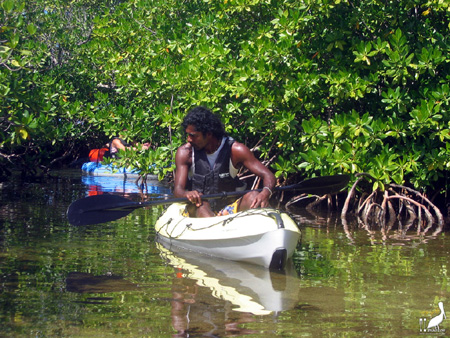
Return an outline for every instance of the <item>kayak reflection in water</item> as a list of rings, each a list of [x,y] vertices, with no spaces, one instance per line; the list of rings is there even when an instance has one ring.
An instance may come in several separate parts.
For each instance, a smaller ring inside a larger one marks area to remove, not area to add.
[[[171,309],[172,325],[176,332],[172,337],[188,337],[192,334],[196,334],[204,336],[222,336],[256,334],[257,331],[239,327],[243,324],[256,321],[251,313],[241,312],[237,312],[221,303],[213,304],[207,301],[211,296],[210,290],[204,287],[198,286],[195,279],[185,278],[181,269],[175,267],[175,276],[173,280],[172,291]]]
[[[259,161],[255,157],[248,147],[228,136],[220,119],[208,109],[204,107],[196,107],[189,112],[184,119],[182,124],[187,136],[187,143],[178,148],[176,155],[176,164],[174,193],[175,197],[187,198],[192,204],[188,207],[189,215],[193,217],[210,217],[216,215],[223,215],[254,208],[269,206],[269,201],[276,183],[276,179],[272,172]],[[246,189],[244,184],[237,176],[238,172],[242,167],[247,169],[252,173],[261,178],[263,183],[263,188],[261,192],[255,191],[249,192],[234,202],[225,199],[213,201],[205,201],[200,197],[204,194],[212,194]]]

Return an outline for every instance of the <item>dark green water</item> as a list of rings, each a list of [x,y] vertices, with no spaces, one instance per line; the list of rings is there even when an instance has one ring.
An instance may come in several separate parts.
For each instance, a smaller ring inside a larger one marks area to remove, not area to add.
[[[449,273],[450,241],[448,232],[418,234],[415,225],[406,232],[392,230],[384,235],[374,227],[370,232],[351,222],[344,228],[339,220],[305,215],[300,209],[296,212],[303,234],[292,264],[285,274],[277,274],[258,267],[212,259],[208,257],[168,252],[156,244],[153,226],[163,207],[135,211],[125,218],[105,224],[81,227],[69,226],[65,213],[70,203],[87,195],[90,191],[111,190],[135,200],[145,198],[146,194],[139,194],[132,184],[104,187],[82,178],[78,172],[64,172],[54,179],[25,183],[15,180],[0,186],[0,337],[223,337],[227,336],[272,337],[398,337],[450,336],[450,319],[443,319],[438,332],[425,334],[419,329],[440,313],[438,303],[443,302],[445,310],[450,309],[450,290]],[[153,195],[166,192],[165,187],[148,187],[147,192]]]

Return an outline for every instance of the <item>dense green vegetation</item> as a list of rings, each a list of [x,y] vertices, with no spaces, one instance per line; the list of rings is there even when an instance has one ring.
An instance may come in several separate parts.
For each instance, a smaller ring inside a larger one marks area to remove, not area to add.
[[[176,0],[80,1],[46,0],[32,1],[0,0],[0,174],[14,168],[30,174],[40,167],[47,170],[86,155],[89,148],[100,147],[125,126],[130,139],[151,142],[157,150],[135,154],[131,163],[156,163],[161,175],[170,170],[174,149],[185,140],[178,127],[185,112],[195,105],[205,105],[220,113],[231,136],[258,150],[258,155],[272,167],[281,181],[335,173],[368,173],[372,177],[370,188],[383,190],[386,184],[411,184],[430,193],[446,191],[450,151],[449,106],[450,4],[443,0],[354,1],[334,0],[220,0],[182,1]]]

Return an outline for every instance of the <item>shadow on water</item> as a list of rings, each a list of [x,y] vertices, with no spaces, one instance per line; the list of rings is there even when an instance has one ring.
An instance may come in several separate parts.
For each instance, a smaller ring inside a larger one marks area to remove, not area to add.
[[[80,272],[70,272],[66,279],[66,291],[80,293],[105,293],[125,291],[136,291],[140,286],[126,280],[121,276],[102,275],[98,276],[94,276],[93,274]]]
[[[162,206],[138,210],[117,221],[85,227],[72,227],[67,223],[66,210],[72,202],[91,193],[127,194],[127,198],[138,200],[170,196],[170,187],[160,182],[145,192],[127,186],[106,186],[102,183],[89,181],[76,171],[61,173],[58,177],[27,182],[16,180],[4,182],[0,188],[0,336],[65,336],[69,337],[98,336],[160,337],[215,336],[256,336],[293,337],[312,336],[379,337],[418,336],[424,324],[439,314],[439,301],[446,308],[450,308],[448,261],[450,254],[450,241],[446,230],[424,229],[415,224],[395,224],[382,230],[375,224],[367,226],[351,218],[346,224],[335,214],[307,213],[302,210],[292,210],[302,232],[302,237],[288,270],[282,275],[244,264],[222,261],[205,256],[169,250],[156,243],[153,225],[163,210]],[[450,333],[450,322],[445,318],[440,326],[441,334]]]

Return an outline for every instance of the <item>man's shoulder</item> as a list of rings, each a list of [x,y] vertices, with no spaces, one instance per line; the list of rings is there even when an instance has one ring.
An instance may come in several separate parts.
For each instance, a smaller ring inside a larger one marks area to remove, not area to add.
[[[192,146],[190,143],[186,143],[178,148],[177,151],[177,157],[181,158],[179,159],[189,160],[192,154]]]
[[[242,143],[236,141],[232,144],[231,149],[231,157],[233,165],[237,168],[242,164],[247,161],[252,159],[253,158],[253,154],[252,153],[248,147]]]
[[[235,141],[234,141],[231,146],[231,150],[234,152],[235,151],[239,152],[240,151],[245,151],[250,149],[245,145],[242,143]]]
[[[192,145],[190,143],[186,143],[182,145],[178,148],[178,150],[183,151],[191,151],[192,149]]]

